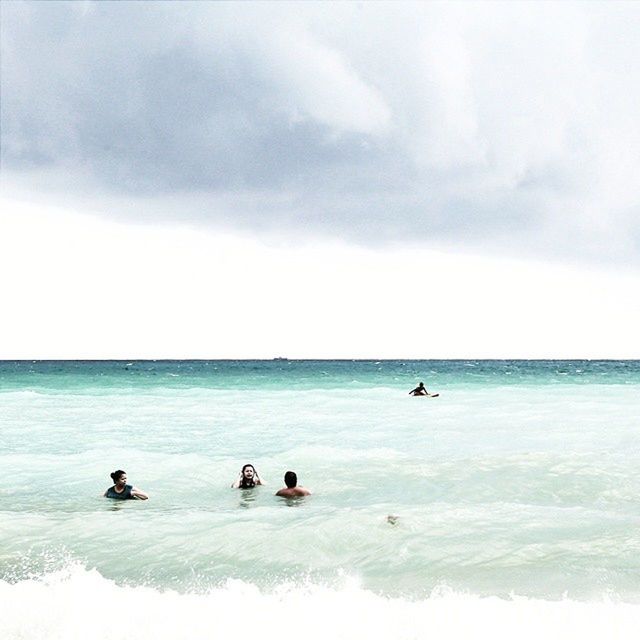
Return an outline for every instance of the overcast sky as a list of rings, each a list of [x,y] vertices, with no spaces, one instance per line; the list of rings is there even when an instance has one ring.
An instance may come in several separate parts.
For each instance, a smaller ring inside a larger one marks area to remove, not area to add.
[[[0,357],[638,357],[640,322],[640,5],[636,3],[432,3],[2,2],[2,201],[0,255],[5,302]]]

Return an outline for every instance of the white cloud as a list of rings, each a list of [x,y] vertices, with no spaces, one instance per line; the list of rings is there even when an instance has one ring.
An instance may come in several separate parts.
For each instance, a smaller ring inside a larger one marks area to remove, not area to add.
[[[125,202],[129,219],[152,221],[155,215],[214,228],[231,224],[285,236],[331,235],[366,245],[419,240],[433,248],[454,244],[484,251],[600,262],[640,262],[640,125],[638,120],[640,36],[637,4],[563,3],[255,3],[102,3],[87,5],[41,3],[3,7],[3,175],[5,187],[61,204],[95,194],[91,207],[113,216],[113,201]]]
[[[348,132],[375,134],[383,133],[389,124],[391,117],[390,111],[380,93],[361,79],[341,53],[317,41],[309,32],[298,29],[279,30],[273,35],[264,60],[270,69],[277,70],[275,81],[283,91],[282,108],[290,113],[294,121],[305,117],[311,117],[339,133]]]
[[[292,248],[271,248],[251,238],[179,227],[122,224],[48,207],[43,208],[4,199],[0,216],[0,271],[3,275],[2,358],[234,358],[273,357],[412,358],[493,357],[640,358],[636,334],[640,321],[637,274],[553,266],[532,262],[428,251],[414,247],[397,250],[356,249],[333,241]]]

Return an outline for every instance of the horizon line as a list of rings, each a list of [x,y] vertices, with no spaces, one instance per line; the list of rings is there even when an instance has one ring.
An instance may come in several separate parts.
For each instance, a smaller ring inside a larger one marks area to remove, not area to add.
[[[484,357],[480,358],[468,357],[442,358],[350,358],[346,357],[334,358],[327,357],[319,358],[290,358],[286,357],[256,358],[245,357],[239,358],[213,358],[200,357],[196,358],[0,358],[0,363],[21,363],[28,362],[32,363],[51,362],[169,362],[320,362],[332,361],[337,362],[435,362],[439,361],[454,362],[466,362],[470,361],[485,362],[505,361],[526,362],[538,361],[555,362],[577,361],[586,362],[640,362],[640,358],[636,357],[615,358],[599,357],[590,358],[584,357],[535,357],[531,358],[521,357]]]

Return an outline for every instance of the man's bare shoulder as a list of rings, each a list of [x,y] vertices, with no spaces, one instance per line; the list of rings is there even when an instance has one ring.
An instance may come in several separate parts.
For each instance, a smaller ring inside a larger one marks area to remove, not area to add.
[[[289,498],[294,497],[300,497],[310,495],[310,491],[303,487],[294,487],[290,488],[284,488],[279,490],[275,495],[281,497],[285,497]]]

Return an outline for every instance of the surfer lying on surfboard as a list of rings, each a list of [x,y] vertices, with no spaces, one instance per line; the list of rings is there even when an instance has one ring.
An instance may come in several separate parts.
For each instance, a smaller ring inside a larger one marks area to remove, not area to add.
[[[409,392],[409,395],[417,396],[421,396],[438,397],[440,394],[432,394],[428,392],[424,386],[424,382],[420,382],[418,386]]]

